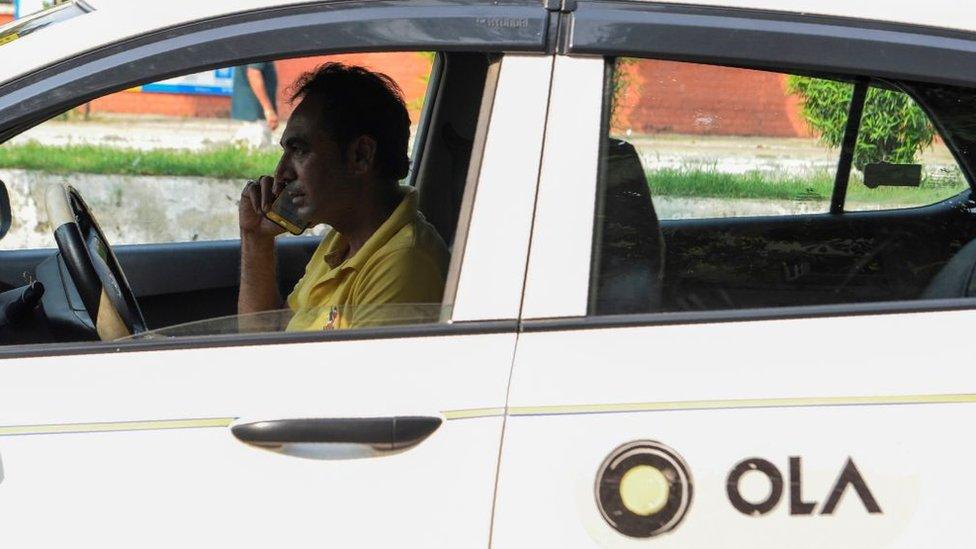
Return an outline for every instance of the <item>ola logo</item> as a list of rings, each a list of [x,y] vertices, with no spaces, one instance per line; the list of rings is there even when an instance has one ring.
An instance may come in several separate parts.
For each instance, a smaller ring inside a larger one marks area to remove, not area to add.
[[[675,528],[684,517],[692,501],[693,487],[688,467],[675,451],[662,444],[652,441],[635,441],[619,447],[610,454],[600,467],[595,486],[597,505],[603,517],[611,527],[624,535],[637,538],[646,538],[665,533]]]

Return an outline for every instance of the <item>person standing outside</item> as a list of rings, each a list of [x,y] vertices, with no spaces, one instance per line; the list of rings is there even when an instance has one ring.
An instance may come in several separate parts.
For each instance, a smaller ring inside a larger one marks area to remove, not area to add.
[[[272,141],[272,133],[279,125],[276,102],[277,84],[277,73],[273,62],[261,62],[235,67],[233,73],[231,112],[231,119],[249,122],[235,134],[234,141],[243,141],[256,148],[270,145]]]

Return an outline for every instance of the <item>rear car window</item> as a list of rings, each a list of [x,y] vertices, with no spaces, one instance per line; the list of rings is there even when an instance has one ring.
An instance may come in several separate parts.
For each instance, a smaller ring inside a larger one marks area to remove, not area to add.
[[[742,309],[976,296],[976,284],[965,283],[976,269],[976,245],[965,247],[976,235],[970,184],[974,128],[973,90],[857,77],[829,78],[669,61],[618,59],[605,90],[604,121],[590,293],[590,315]]]

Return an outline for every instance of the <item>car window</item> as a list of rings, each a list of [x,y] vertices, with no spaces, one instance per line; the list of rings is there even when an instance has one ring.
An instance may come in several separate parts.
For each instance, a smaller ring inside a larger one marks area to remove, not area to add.
[[[10,189],[15,226],[3,241],[0,283],[0,340],[5,344],[106,340],[147,333],[156,338],[255,332],[340,330],[436,323],[450,320],[454,296],[447,290],[458,275],[460,261],[452,261],[456,238],[463,241],[462,212],[469,216],[474,193],[466,187],[477,137],[488,129],[482,94],[497,82],[500,56],[480,53],[386,52],[271,61],[166,80],[102,98],[0,145],[0,176]],[[242,207],[246,182],[275,172],[277,165],[287,186],[267,217]],[[271,213],[285,217],[304,211],[310,223],[321,223],[297,238],[282,234]],[[228,93],[239,76],[251,92],[245,102]],[[276,104],[258,100],[254,79],[275,92]],[[108,111],[123,108],[168,109],[169,114]],[[245,280],[277,281],[277,296],[273,284],[248,285]],[[300,89],[304,93],[294,106],[287,99]],[[241,211],[253,213],[251,229]]]
[[[787,75],[738,68],[646,59],[622,58],[616,64],[610,123],[610,137],[632,144],[640,160],[661,219],[715,218],[828,212],[840,146],[820,142],[801,114],[801,99],[792,92]],[[845,108],[839,124],[847,120]]]
[[[833,79],[705,65],[645,60],[618,60],[606,88],[589,300],[590,314],[703,311],[967,297],[975,297],[976,248],[970,186],[974,91],[966,88],[874,80],[867,77]],[[924,110],[911,98],[920,97]]]
[[[929,205],[955,196],[969,188],[968,183],[956,160],[940,137],[928,116],[910,95],[896,89],[871,86],[867,90],[844,206],[844,211],[885,210]],[[810,93],[804,111],[809,113],[808,118],[820,122],[815,112],[828,112],[839,109],[836,105],[819,99],[815,93]],[[836,86],[834,82],[822,81],[821,87]]]
[[[276,89],[268,91],[268,99],[275,103],[272,116],[277,118],[273,131],[262,106],[238,99],[248,94],[245,67],[228,67],[156,82],[96,99],[34,127],[0,146],[0,178],[9,188],[13,219],[11,229],[0,243],[0,250],[54,247],[44,202],[44,191],[51,183],[67,183],[80,190],[95,213],[110,243],[118,244],[174,243],[238,238],[237,205],[244,181],[274,172],[281,150],[278,142],[293,106],[289,100],[289,86],[300,74],[328,61],[352,62],[391,75],[404,92],[411,118],[411,137],[416,133],[434,57],[430,52],[391,52],[386,53],[288,59],[261,64],[267,83]]]
[[[854,87],[852,82],[720,66],[646,59],[622,58],[616,61],[610,117],[610,137],[632,143],[641,159],[660,219],[688,219],[826,213],[830,208]],[[843,209],[849,211],[894,209],[927,205],[955,196],[968,188],[968,182],[924,111],[905,93],[893,87],[869,86],[859,126],[856,150]]]

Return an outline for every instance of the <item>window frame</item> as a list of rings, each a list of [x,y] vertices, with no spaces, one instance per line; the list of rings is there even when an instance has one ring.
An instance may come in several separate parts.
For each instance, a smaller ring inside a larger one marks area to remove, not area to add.
[[[557,54],[574,56],[633,57],[690,62],[848,79],[866,75],[879,79],[960,86],[976,88],[976,73],[959,69],[976,62],[976,33],[902,24],[749,9],[693,6],[652,2],[577,0],[575,9],[561,18]],[[522,328],[525,332],[555,330],[719,322],[963,310],[976,308],[976,298],[793,306],[755,309],[588,316],[588,309],[557,315],[523,315]],[[974,165],[959,156],[954,140],[945,139],[972,189]],[[577,244],[593,268],[593,241]],[[920,212],[960,201],[959,196],[931,205],[911,208]],[[873,216],[879,212],[844,212],[845,216]],[[864,55],[852,56],[852,43],[864,50]],[[589,296],[590,281],[576,290]],[[597,194],[586,198],[597,204]]]
[[[468,4],[458,0],[415,0],[393,3],[378,3],[362,0],[346,2],[327,2],[264,9],[199,21],[129,39],[91,51],[0,85],[0,143],[64,111],[101,96],[160,79],[225,66],[292,57],[361,51],[444,51],[546,54],[550,13],[541,4],[528,0],[512,0],[499,4]],[[0,359],[30,357],[311,342],[508,333],[517,332],[516,318],[487,320],[471,319],[460,322],[319,332],[273,333],[189,337],[152,341],[52,343],[0,346]],[[472,151],[472,159],[481,157],[482,151]],[[485,95],[496,93],[486,85]],[[0,255],[18,254],[13,250]]]
[[[590,256],[590,276],[587,286],[587,301],[586,316],[579,318],[534,319],[523,322],[524,331],[554,331],[585,327],[610,328],[632,326],[691,324],[714,322],[749,321],[885,314],[964,310],[976,308],[976,298],[963,298],[932,300],[923,299],[860,303],[847,303],[742,309],[726,309],[699,311],[682,311],[603,315],[591,313],[597,298],[596,288],[602,230],[598,215],[594,215]],[[610,133],[613,93],[612,80],[618,56],[604,56],[605,67],[601,107],[599,173],[594,200],[596,213],[602,213],[605,199],[606,145]],[[929,209],[945,206],[953,207],[967,201],[966,191],[934,203],[906,208],[887,209],[880,212],[862,211],[834,210],[833,206],[839,189],[843,189],[843,198],[846,203],[846,188],[849,180],[853,148],[849,151],[845,150],[847,139],[845,135],[845,143],[841,148],[838,161],[839,167],[846,167],[847,173],[841,179],[839,168],[836,172],[830,211],[811,215],[824,216],[868,216]],[[924,112],[952,154],[958,166],[967,179],[971,193],[976,193],[976,187],[970,174],[973,167],[966,163],[940,121],[926,104],[904,82],[883,80],[910,97]],[[856,86],[859,78],[869,89],[876,78],[845,75]],[[782,220],[793,216],[734,217],[738,220],[774,219]],[[788,69],[763,67],[756,70],[786,74],[798,74]],[[694,62],[709,66],[731,67],[720,63],[701,60]],[[858,124],[853,136],[855,143],[863,121],[858,114]],[[812,74],[811,76],[840,79],[835,75]],[[639,59],[661,60],[662,58],[643,56]],[[735,64],[732,68],[756,69]],[[690,221],[708,221],[703,218]]]

